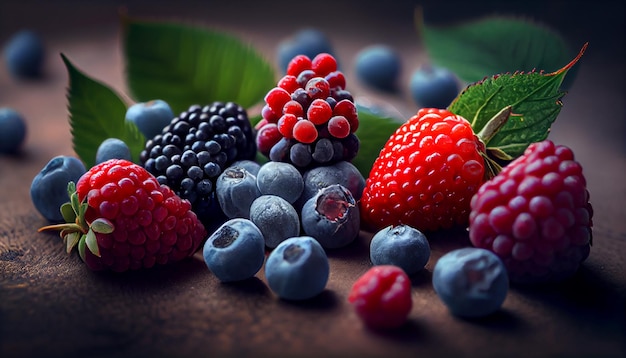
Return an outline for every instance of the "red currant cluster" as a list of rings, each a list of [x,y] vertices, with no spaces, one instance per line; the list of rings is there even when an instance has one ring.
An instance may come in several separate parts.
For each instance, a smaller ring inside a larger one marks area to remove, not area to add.
[[[257,144],[259,151],[273,161],[289,162],[300,168],[329,164],[340,161],[349,161],[356,155],[359,145],[358,139],[354,133],[359,125],[357,110],[351,94],[345,89],[346,81],[342,72],[337,70],[337,60],[330,54],[322,53],[312,59],[302,54],[293,58],[288,65],[286,73],[267,94],[262,112],[262,119],[257,125]]]

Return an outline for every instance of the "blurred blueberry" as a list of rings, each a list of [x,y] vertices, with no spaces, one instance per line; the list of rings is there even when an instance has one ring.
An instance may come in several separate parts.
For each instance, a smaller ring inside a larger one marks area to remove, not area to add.
[[[298,213],[289,202],[279,196],[273,195],[261,195],[253,201],[250,207],[250,219],[261,231],[264,237],[266,246],[270,248],[274,248],[281,242],[290,237],[296,236],[300,234],[300,222]]]
[[[265,275],[270,289],[281,298],[289,300],[305,300],[318,295],[325,289],[329,276],[330,270],[328,258],[323,248],[314,238],[306,236],[291,237],[278,245],[269,255],[265,265]]]
[[[4,47],[4,56],[6,65],[10,74],[16,78],[35,78],[41,76],[43,71],[43,66],[45,58],[45,49],[42,41],[38,34],[31,30],[21,30],[13,35],[8,41]]]
[[[123,141],[117,138],[106,138],[100,145],[97,150],[96,155],[95,164],[99,164],[106,161],[110,159],[124,159],[132,162],[130,150],[127,144]]]
[[[460,92],[460,84],[459,80],[454,73],[444,68],[435,66],[423,66],[414,71],[411,77],[409,86],[411,95],[416,104],[424,108],[434,108],[443,109],[447,108]]]
[[[247,160],[240,160],[233,162],[230,166],[234,167],[238,167],[246,169],[249,173],[255,176],[257,176],[261,166],[262,165],[253,160],[249,160],[245,159]]]
[[[497,255],[490,251],[484,249],[468,247],[449,252],[441,257],[434,266],[432,281],[433,287],[438,296],[454,315],[466,317],[480,317],[488,315],[498,310],[504,301],[508,292],[509,284],[508,275],[503,263]]]
[[[227,221],[220,226],[208,239],[205,243],[203,249],[203,256],[209,270],[222,282],[227,282],[240,281],[254,276],[261,268],[265,259],[265,243],[261,232],[250,220],[241,218],[235,218]]]
[[[396,88],[397,83],[401,70],[401,61],[399,55],[390,47],[383,45],[372,45],[362,49],[356,54],[355,63],[355,69],[357,77],[364,83],[375,88],[383,90],[392,90]]]
[[[405,271],[407,275],[412,275],[423,269],[427,263],[430,257],[430,248],[428,240],[422,232],[410,226],[401,224],[401,225],[387,227],[375,233],[370,243],[370,258],[373,265],[392,265],[400,267]]]
[[[280,69],[285,73],[290,60],[297,55],[303,54],[312,59],[319,53],[328,53],[332,55],[334,53],[332,45],[326,35],[320,30],[313,28],[303,28],[294,33],[292,36],[281,41],[278,45],[277,52],[277,56]]]
[[[0,108],[0,153],[15,153],[22,145],[25,139],[27,132],[26,122],[20,113],[10,108]]]
[[[68,183],[72,180],[75,184],[78,180],[86,171],[84,164],[79,159],[69,156],[56,156],[49,161],[46,165],[34,178],[31,184],[30,191],[31,199],[35,207],[41,215],[51,222],[63,222],[63,217],[61,213],[60,208],[64,203],[69,202],[68,190]]]
[[[153,101],[135,103],[128,108],[125,117],[126,120],[134,123],[142,134],[148,139],[150,139],[161,133],[164,127],[168,125],[175,116],[168,103],[162,100],[158,99]]]

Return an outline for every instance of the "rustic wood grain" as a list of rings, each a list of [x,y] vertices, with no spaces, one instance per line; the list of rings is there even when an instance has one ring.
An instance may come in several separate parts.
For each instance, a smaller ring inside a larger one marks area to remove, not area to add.
[[[463,228],[429,236],[434,253],[425,270],[413,278],[413,307],[408,324],[392,332],[374,332],[363,328],[346,300],[352,282],[370,266],[367,247],[372,234],[363,232],[351,246],[330,252],[331,276],[326,290],[318,297],[298,304],[280,300],[269,290],[262,271],[254,278],[237,284],[221,284],[207,269],[199,254],[179,264],[126,274],[96,273],[88,271],[76,255],[66,255],[60,238],[55,233],[37,233],[36,229],[47,223],[33,208],[29,195],[30,181],[53,155],[72,155],[65,97],[67,77],[57,53],[64,52],[80,68],[123,92],[123,71],[115,13],[121,2],[60,2],[58,6],[31,1],[7,2],[0,4],[0,40],[24,24],[44,29],[50,55],[45,80],[34,82],[15,82],[0,68],[0,106],[11,106],[25,114],[30,130],[23,150],[17,156],[0,155],[0,357],[148,357],[279,356],[442,357],[459,356],[512,357],[619,357],[624,355],[626,288],[624,256],[626,252],[626,186],[624,179],[626,164],[623,49],[624,35],[609,43],[601,29],[623,27],[623,5],[601,10],[587,3],[575,12],[580,26],[567,27],[574,38],[590,40],[590,48],[582,61],[578,76],[551,134],[551,139],[571,146],[584,167],[595,211],[594,244],[589,258],[572,280],[550,287],[512,287],[501,311],[482,320],[466,320],[452,317],[434,293],[430,282],[433,265],[443,252],[469,244]],[[337,4],[342,11],[354,10],[352,21],[336,21],[341,15],[328,14],[338,27],[336,44],[348,77],[354,78],[349,62],[356,50],[372,41],[388,41],[399,47],[406,64],[425,60],[413,36],[411,20],[406,15],[415,4],[402,0],[397,7],[389,6],[387,17],[379,4],[371,8]],[[222,12],[196,1],[173,10],[168,5],[140,2],[130,10],[154,15],[188,17],[235,31],[257,45],[272,60],[277,39],[298,26],[295,15],[284,21],[234,12],[235,5],[222,4]],[[405,93],[393,96],[369,91],[354,81],[349,84],[355,93],[389,101],[404,113],[415,112]],[[543,4],[537,15],[563,26],[570,23],[560,17],[558,4]],[[616,18],[605,23],[593,22],[600,12]],[[370,26],[373,20],[381,21],[380,27]]]

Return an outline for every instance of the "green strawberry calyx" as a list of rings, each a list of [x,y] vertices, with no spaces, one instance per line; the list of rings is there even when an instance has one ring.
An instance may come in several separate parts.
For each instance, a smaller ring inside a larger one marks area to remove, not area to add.
[[[100,257],[100,251],[97,242],[96,233],[108,234],[114,232],[114,226],[112,222],[104,218],[98,218],[87,224],[85,217],[85,213],[89,207],[85,199],[81,202],[76,191],[76,186],[74,182],[70,181],[67,190],[70,201],[62,205],[60,210],[66,223],[56,224],[45,226],[38,229],[38,232],[53,230],[59,230],[66,246],[66,250],[69,255],[74,247],[78,247],[78,251],[80,256],[83,261],[85,260],[85,249],[89,249],[90,252],[96,256]]]

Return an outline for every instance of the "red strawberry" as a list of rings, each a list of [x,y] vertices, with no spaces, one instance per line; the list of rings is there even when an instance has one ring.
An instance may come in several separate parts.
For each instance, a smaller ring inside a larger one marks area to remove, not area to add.
[[[180,198],[168,187],[159,184],[156,178],[140,166],[125,160],[113,159],[94,166],[81,177],[76,185],[70,183],[67,188],[72,202],[63,205],[61,209],[67,223],[42,227],[39,231],[56,229],[61,231],[61,235],[66,243],[68,253],[77,245],[80,256],[91,270],[110,270],[118,272],[143,268],[149,268],[155,265],[176,262],[195,253],[207,235],[206,230],[193,211],[189,202]]]
[[[589,255],[592,236],[592,218],[593,212],[581,165],[575,161],[572,149],[546,141],[531,144],[522,155],[508,165],[496,176],[484,184],[472,199],[469,228],[470,239],[474,246],[488,249],[500,256],[508,270],[511,281],[531,283],[546,281],[558,281],[572,275]]]
[[[470,200],[484,180],[486,168],[483,156],[484,146],[474,133],[470,124],[467,120],[445,109],[419,109],[417,114],[401,125],[386,143],[374,163],[366,183],[360,203],[363,222],[371,229],[376,231],[388,226],[402,223],[416,228],[422,231],[432,231],[442,228],[449,228],[456,224],[467,224],[470,208]]]

